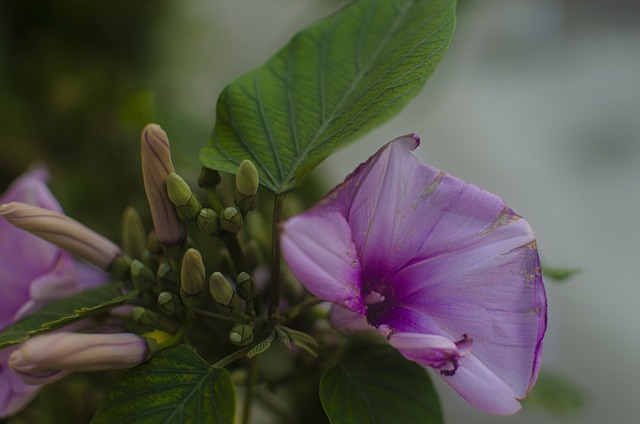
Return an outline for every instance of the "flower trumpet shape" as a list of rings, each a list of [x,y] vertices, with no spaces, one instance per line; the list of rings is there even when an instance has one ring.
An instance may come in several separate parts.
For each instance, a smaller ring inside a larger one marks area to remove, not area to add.
[[[546,300],[534,235],[528,223],[510,209],[500,198],[417,160],[411,153],[419,144],[418,136],[408,135],[397,139],[383,147],[313,208],[286,221],[281,229],[283,255],[295,276],[315,295],[340,306],[334,315],[349,327],[375,328],[406,358],[434,369],[469,403],[488,413],[503,415],[511,414],[521,409],[518,400],[526,395],[535,382],[540,366],[543,336],[546,328]]]
[[[0,298],[0,331],[52,301],[72,294],[105,281],[107,275],[98,270],[83,263],[76,263],[68,252],[36,236],[11,225],[0,216],[0,287],[2,294]],[[62,211],[60,205],[49,191],[46,185],[48,174],[44,168],[36,167],[16,180],[0,198],[0,204],[7,202],[20,201],[58,212]],[[0,419],[13,414],[25,406],[37,393],[38,387],[25,385],[6,364],[11,353],[15,348],[0,350]]]
[[[61,332],[38,336],[27,341],[11,354],[9,361],[9,365],[24,383],[38,385],[47,384],[58,380],[75,371],[91,371],[130,368],[140,364],[146,359],[149,350],[145,339],[135,334],[128,333],[112,334],[84,334]]]
[[[0,214],[12,224],[60,247],[82,258],[104,270],[108,270],[113,261],[122,254],[120,248],[112,242],[76,221],[58,212],[19,202],[12,202],[7,204],[0,205]]]

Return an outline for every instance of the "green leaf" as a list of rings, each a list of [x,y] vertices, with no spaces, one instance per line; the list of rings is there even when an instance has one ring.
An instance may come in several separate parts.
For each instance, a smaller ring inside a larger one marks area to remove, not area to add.
[[[342,361],[326,371],[321,378],[320,389],[320,396],[323,407],[332,424],[363,423],[383,424],[404,423],[441,424],[443,420],[438,396],[424,368],[405,359],[394,349],[387,345],[365,345],[350,351]]]
[[[66,326],[76,321],[103,313],[138,295],[138,291],[134,290],[123,295],[118,283],[108,283],[97,288],[81,292],[71,297],[62,299],[50,304],[7,328],[0,335],[0,349],[23,342],[35,335],[52,331]]]
[[[442,58],[451,40],[455,23],[455,0],[359,0],[341,11],[298,33],[288,44],[266,63],[231,82],[220,95],[217,105],[216,124],[208,145],[199,153],[203,166],[235,174],[240,163],[244,158],[253,161],[259,171],[261,184],[276,194],[292,190],[304,176],[337,148],[390,118],[418,94]]]
[[[556,416],[563,416],[580,411],[585,405],[585,396],[583,390],[578,387],[573,383],[558,375],[542,371],[539,376],[536,384],[531,392],[523,402],[523,406],[530,407],[540,408]]]
[[[91,423],[96,424],[128,423],[137,424],[179,424],[183,423],[232,424],[234,416],[235,396],[230,374],[226,369],[213,367],[186,345],[179,345],[160,352],[146,363],[128,371],[110,387],[105,400],[98,409]]]
[[[544,277],[554,280],[558,282],[562,282],[567,280],[572,277],[579,272],[580,272],[580,268],[569,268],[549,267],[543,264],[542,269],[542,273]]]

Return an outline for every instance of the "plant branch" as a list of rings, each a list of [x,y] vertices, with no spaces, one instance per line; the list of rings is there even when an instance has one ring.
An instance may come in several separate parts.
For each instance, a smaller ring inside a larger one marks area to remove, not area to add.
[[[269,312],[272,319],[278,319],[278,312],[280,296],[280,246],[279,227],[282,220],[282,212],[285,194],[276,194],[274,201],[272,231],[272,256],[271,273],[270,296],[270,308]]]

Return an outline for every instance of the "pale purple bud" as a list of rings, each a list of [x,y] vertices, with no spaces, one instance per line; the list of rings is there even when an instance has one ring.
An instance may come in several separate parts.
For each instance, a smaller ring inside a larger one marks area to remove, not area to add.
[[[27,231],[72,253],[103,269],[108,270],[113,261],[122,254],[120,248],[112,242],[76,221],[58,212],[18,202],[11,202],[0,206],[0,214],[13,225]]]
[[[162,244],[169,246],[183,243],[187,237],[187,230],[186,223],[179,218],[175,207],[168,197],[166,183],[168,175],[175,172],[171,159],[169,142],[166,134],[158,124],[149,124],[144,128],[141,138],[141,147],[142,169],[145,189],[157,237]]]
[[[25,384],[47,384],[58,380],[73,372],[105,370],[127,368],[139,365],[146,359],[149,350],[147,343],[144,338],[132,333],[108,334],[84,334],[62,332],[46,334],[33,338],[22,344],[20,348],[12,353],[9,359],[9,365]]]

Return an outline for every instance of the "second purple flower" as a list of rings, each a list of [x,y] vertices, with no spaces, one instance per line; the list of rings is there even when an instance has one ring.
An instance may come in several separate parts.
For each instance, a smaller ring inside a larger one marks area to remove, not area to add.
[[[419,161],[411,153],[420,143],[416,135],[397,138],[382,148],[312,209],[285,222],[282,228],[283,254],[293,273],[313,294],[344,308],[340,314],[353,328],[359,316],[364,326],[376,329],[408,359],[434,369],[469,403],[488,413],[504,415],[520,410],[518,399],[523,398],[534,384],[540,367],[543,336],[546,328],[546,300],[534,235],[528,223],[515,213],[498,197]]]

